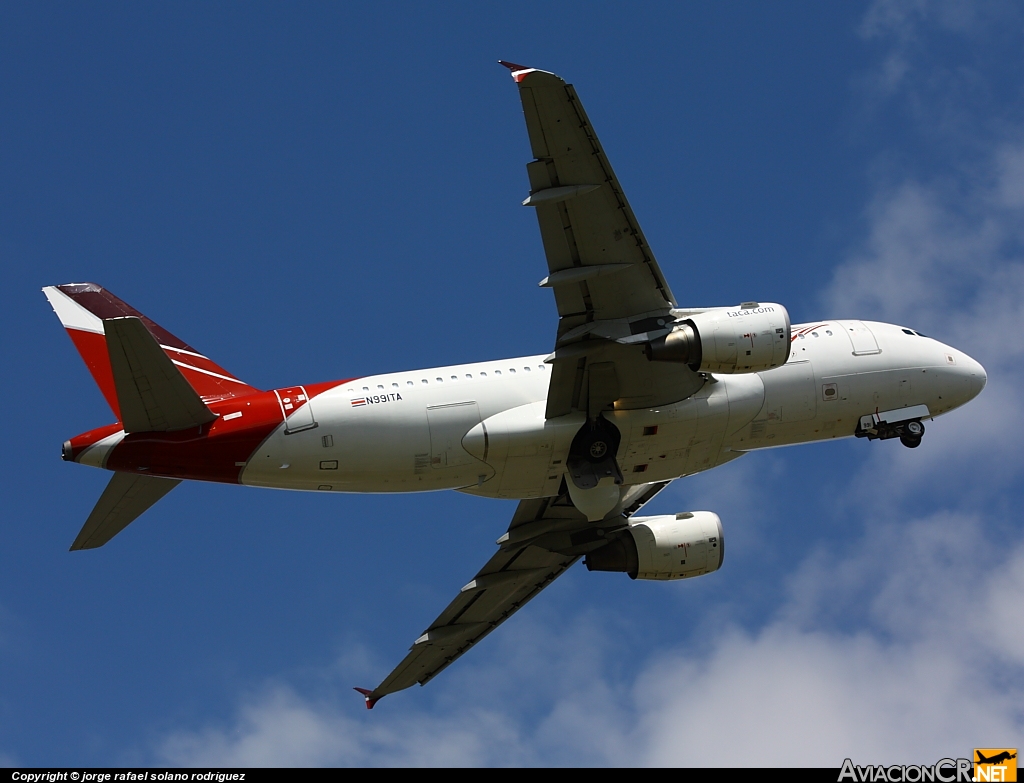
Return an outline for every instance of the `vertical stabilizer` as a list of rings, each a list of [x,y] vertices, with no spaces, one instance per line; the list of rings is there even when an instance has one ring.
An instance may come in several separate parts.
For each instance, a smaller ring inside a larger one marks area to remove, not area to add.
[[[245,383],[108,291],[92,282],[43,287],[44,293],[71,338],[108,403],[120,421],[121,413],[105,335],[104,322],[113,319],[134,318],[140,321],[166,355],[204,402],[208,402],[255,393],[259,390]]]

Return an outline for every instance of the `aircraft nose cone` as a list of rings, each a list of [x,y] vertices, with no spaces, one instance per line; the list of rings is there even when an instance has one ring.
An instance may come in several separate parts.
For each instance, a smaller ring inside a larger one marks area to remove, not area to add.
[[[956,408],[969,402],[979,395],[987,383],[987,373],[980,363],[968,355],[950,346],[945,346],[946,366],[937,372],[940,390],[936,404],[944,411]]]
[[[969,391],[969,399],[973,399],[983,390],[987,383],[987,373],[980,363],[965,354],[961,354],[961,365],[967,384]]]

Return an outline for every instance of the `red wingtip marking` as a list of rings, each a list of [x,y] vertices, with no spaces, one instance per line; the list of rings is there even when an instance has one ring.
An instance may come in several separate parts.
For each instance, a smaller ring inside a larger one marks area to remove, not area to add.
[[[529,73],[537,69],[505,61],[498,61],[499,63],[512,71],[512,77],[516,83],[520,83],[525,77]]]
[[[365,700],[367,709],[372,709],[373,707],[381,697],[371,698],[372,690],[356,687],[353,689],[363,695]]]

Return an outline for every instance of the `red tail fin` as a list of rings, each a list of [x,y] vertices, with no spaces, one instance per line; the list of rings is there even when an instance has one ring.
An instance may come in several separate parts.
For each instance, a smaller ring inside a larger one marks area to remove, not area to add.
[[[102,323],[104,319],[131,316],[139,318],[195,390],[205,402],[247,395],[260,391],[238,379],[205,356],[103,288],[93,283],[81,283],[46,287],[43,291],[75,345],[108,403],[120,421],[121,417]]]

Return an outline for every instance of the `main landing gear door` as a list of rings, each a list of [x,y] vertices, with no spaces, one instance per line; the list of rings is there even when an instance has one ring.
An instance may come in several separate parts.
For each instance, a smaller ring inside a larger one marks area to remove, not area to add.
[[[314,428],[318,426],[313,414],[306,391],[302,386],[274,390],[279,401],[285,422],[285,435]]]

